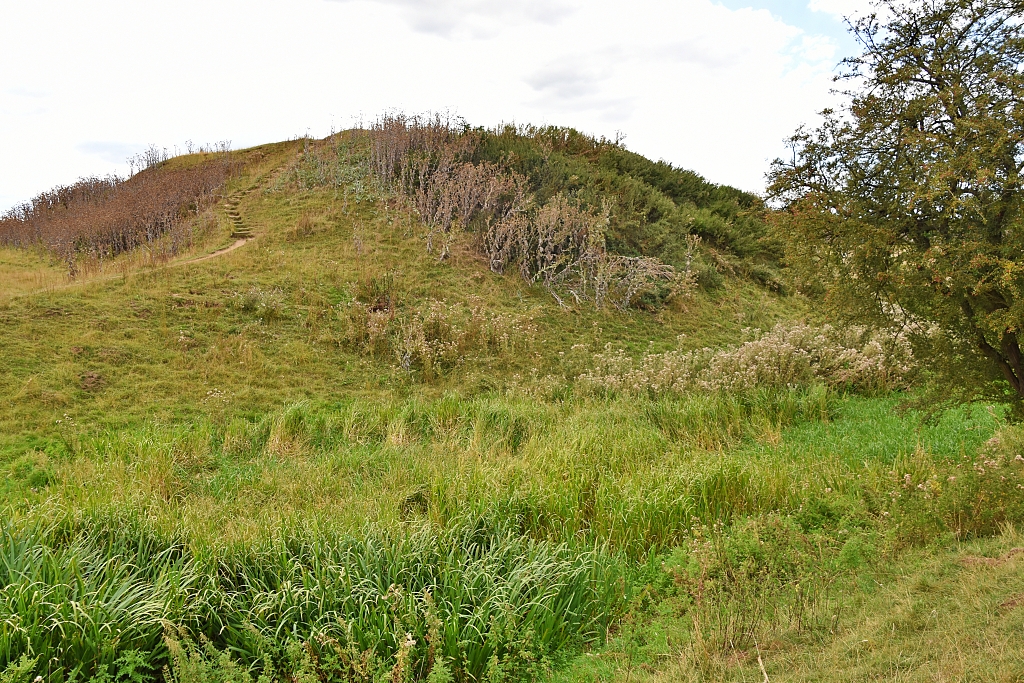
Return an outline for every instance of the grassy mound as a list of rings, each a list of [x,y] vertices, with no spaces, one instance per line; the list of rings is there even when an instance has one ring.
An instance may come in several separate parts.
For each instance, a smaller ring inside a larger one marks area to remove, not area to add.
[[[1014,680],[1021,649],[998,630],[1016,624],[1017,526],[1024,520],[1024,439],[995,406],[970,405],[928,416],[904,408],[918,365],[898,335],[822,326],[804,298],[786,295],[777,247],[760,219],[758,199],[564,128],[476,130],[449,122],[396,119],[320,141],[302,140],[233,153],[240,166],[219,192],[231,199],[176,222],[181,249],[157,258],[138,250],[98,258],[76,251],[76,277],[44,250],[0,248],[0,370],[0,681],[291,681],[714,680],[860,678],[941,673]],[[228,244],[241,222],[255,237],[237,249],[200,261]],[[955,640],[974,650],[954,663],[942,650]],[[974,601],[954,616],[938,595]],[[966,633],[991,634],[987,651]]]

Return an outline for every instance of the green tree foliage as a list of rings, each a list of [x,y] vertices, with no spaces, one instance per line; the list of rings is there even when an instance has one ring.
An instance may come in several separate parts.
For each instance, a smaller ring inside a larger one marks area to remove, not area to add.
[[[812,132],[802,128],[792,137],[793,158],[774,162],[768,194],[785,208],[774,217],[788,242],[788,255],[807,284],[823,287],[832,309],[875,322],[903,327],[933,359],[936,372],[958,374],[961,387],[974,392],[980,387],[1019,402],[1024,395],[1024,366],[1019,337],[1024,326],[1024,236],[1021,177],[1024,160],[1024,5],[1018,0],[878,0],[875,13],[852,23],[851,29],[864,50],[860,57],[844,60],[847,104],[839,111],[825,110],[823,123]]]

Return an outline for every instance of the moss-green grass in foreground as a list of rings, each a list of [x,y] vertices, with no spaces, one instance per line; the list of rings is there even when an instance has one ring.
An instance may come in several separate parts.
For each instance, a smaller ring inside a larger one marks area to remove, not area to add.
[[[986,445],[1001,421],[985,407],[949,411],[934,425],[896,412],[893,399],[841,398],[813,389],[799,392],[658,401],[575,400],[552,404],[512,397],[447,398],[387,405],[296,406],[243,425],[195,425],[190,430],[163,428],[70,438],[65,454],[9,465],[5,613],[33,615],[36,634],[13,628],[5,638],[7,656],[42,650],[89,674],[137,649],[156,671],[179,646],[180,668],[214,666],[178,639],[208,637],[208,648],[229,649],[237,664],[269,671],[317,671],[319,676],[391,675],[398,664],[425,677],[439,661],[459,678],[476,679],[493,669],[515,678],[539,676],[582,647],[591,653],[558,675],[590,677],[592,658],[606,677],[631,676],[632,665],[651,667],[670,654],[693,671],[743,673],[757,647],[773,667],[849,636],[880,586],[897,581],[890,567],[955,541],[1005,532],[1021,519],[1019,434],[1004,428],[999,443]],[[665,414],[691,419],[691,429],[664,431]],[[80,612],[52,608],[73,599],[84,606]],[[53,586],[56,596],[30,589],[38,581]],[[182,627],[165,640],[165,621]],[[919,643],[927,660],[931,641]]]

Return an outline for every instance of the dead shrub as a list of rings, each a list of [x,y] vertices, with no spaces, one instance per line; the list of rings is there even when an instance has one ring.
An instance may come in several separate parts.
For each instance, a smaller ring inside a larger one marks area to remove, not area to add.
[[[443,260],[449,256],[452,235],[466,229],[479,235],[478,244],[492,271],[500,274],[515,266],[527,281],[543,284],[563,306],[567,297],[578,304],[588,300],[600,309],[610,304],[623,310],[660,286],[668,292],[692,289],[695,282],[688,269],[683,274],[654,258],[608,254],[603,236],[609,221],[608,210],[589,211],[560,193],[539,207],[528,194],[526,178],[492,162],[473,163],[472,157],[480,136],[461,123],[440,117],[426,118],[389,115],[377,120],[369,129],[370,171],[380,183],[406,196],[429,230],[426,237],[427,249]]]
[[[463,138],[469,127],[462,120],[436,114],[431,117],[409,116],[400,113],[384,115],[373,122],[368,130],[370,143],[369,158],[371,173],[385,184],[390,185],[401,177],[409,157],[413,155],[432,155],[460,144],[464,146]]]
[[[588,300],[600,309],[609,304],[623,310],[635,304],[639,297],[654,290],[662,282],[669,290],[681,292],[693,288],[693,280],[688,271],[678,274],[673,267],[649,257],[631,257],[609,254],[605,246],[604,231],[608,224],[608,209],[600,212],[584,210],[560,193],[531,214],[517,211],[505,219],[489,225],[484,242],[492,270],[502,273],[506,264],[517,263],[521,275],[529,281],[542,283],[563,306],[563,296],[570,296],[578,304]]]
[[[222,154],[215,160],[177,167],[167,166],[163,157],[157,157],[156,164],[126,179],[115,176],[84,178],[69,186],[62,186],[41,194],[29,202],[13,208],[0,218],[0,244],[24,248],[42,245],[67,265],[69,275],[73,277],[78,273],[77,257],[81,254],[96,259],[108,258],[161,240],[165,255],[173,256],[190,247],[193,239],[191,220],[216,199],[216,192],[237,168],[230,155]]]

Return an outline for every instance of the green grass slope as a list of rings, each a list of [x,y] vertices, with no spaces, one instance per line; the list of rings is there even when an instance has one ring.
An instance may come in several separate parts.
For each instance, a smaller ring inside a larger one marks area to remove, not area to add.
[[[514,375],[565,374],[559,355],[584,342],[596,351],[611,342],[631,350],[675,347],[681,334],[684,346],[721,345],[738,340],[743,327],[767,328],[802,311],[799,302],[782,299],[742,278],[676,309],[621,314],[584,307],[567,316],[544,290],[515,277],[492,274],[464,237],[451,260],[442,263],[424,250],[422,231],[411,216],[392,207],[379,192],[361,187],[309,186],[310,163],[299,142],[249,152],[254,161],[224,191],[242,195],[237,209],[259,239],[220,258],[189,264],[194,255],[230,244],[231,223],[223,207],[214,212],[215,226],[193,254],[157,267],[114,261],[95,275],[70,284],[60,281],[60,269],[37,257],[33,268],[24,252],[4,249],[10,282],[28,280],[30,275],[57,283],[31,294],[12,285],[0,313],[5,332],[0,391],[8,399],[0,423],[0,448],[17,451],[40,446],[54,434],[56,421],[73,405],[74,419],[101,427],[118,427],[150,419],[172,421],[215,412],[226,417],[264,412],[303,399],[328,399],[341,393],[376,392],[439,395],[452,388],[471,392],[506,385]],[[508,316],[518,350],[506,354],[468,352],[456,371],[433,377],[401,371],[392,353],[369,354],[347,339],[341,306],[363,297],[378,282],[386,281],[399,313],[425,312],[434,301]]]
[[[429,231],[400,191],[373,178],[364,137],[349,133],[323,141],[300,140],[236,152],[242,168],[221,191],[226,200],[196,218],[192,250],[161,260],[139,251],[85,264],[71,282],[44,251],[0,249],[0,681],[303,681],[1022,680],[1024,651],[1012,634],[1020,629],[1023,432],[1006,424],[998,407],[970,405],[927,418],[900,407],[909,380],[871,338],[797,325],[812,318],[809,303],[784,293],[778,250],[759,218],[758,199],[567,129],[478,131],[471,164],[500,164],[525,178],[538,206],[562,194],[584,210],[608,210],[605,242],[611,255],[656,258],[694,276],[684,295],[652,295],[626,310],[557,298],[517,273],[494,274],[479,250],[484,218],[453,234],[447,259],[425,249]]]

